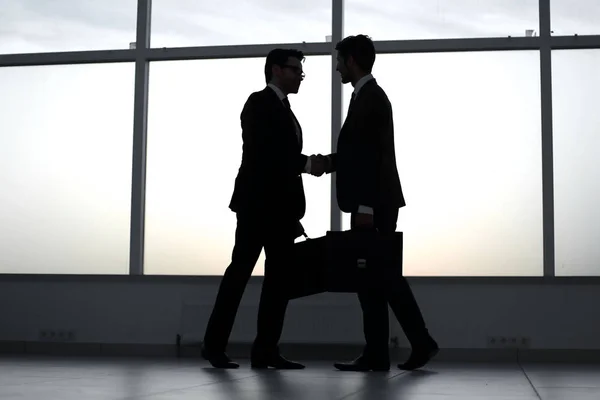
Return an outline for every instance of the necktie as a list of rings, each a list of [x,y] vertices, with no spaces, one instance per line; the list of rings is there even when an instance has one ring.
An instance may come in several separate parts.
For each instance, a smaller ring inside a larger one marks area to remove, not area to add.
[[[348,111],[347,114],[349,115],[351,111],[355,98],[355,94],[354,91],[351,95],[351,99],[349,105]]]
[[[291,110],[290,102],[289,101],[287,97],[286,96],[283,100],[284,105],[289,109]]]
[[[296,130],[296,134],[300,143],[302,143],[302,138],[298,122],[297,121],[295,116],[291,110],[290,102],[289,101],[287,97],[285,97],[282,101],[285,106],[288,110],[289,111],[292,118],[293,119]]]

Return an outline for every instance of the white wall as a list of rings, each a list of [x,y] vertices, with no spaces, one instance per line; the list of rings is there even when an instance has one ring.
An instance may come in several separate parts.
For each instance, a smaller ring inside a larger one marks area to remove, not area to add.
[[[167,279],[93,278],[87,281],[82,278],[0,278],[0,341],[38,341],[40,329],[75,329],[77,342],[106,343],[173,344],[182,322],[188,332],[201,336],[218,287],[216,279],[201,280]],[[534,280],[515,282],[500,278],[497,284],[490,279],[480,282],[453,280],[413,279],[413,288],[431,330],[442,348],[486,348],[488,335],[529,336],[532,349],[600,349],[600,312],[596,309],[600,303],[600,285],[597,281],[570,283],[559,280],[551,281]],[[311,343],[362,343],[361,315],[356,297],[350,294],[326,294],[291,302],[282,342]],[[255,332],[256,307],[261,282],[251,282],[243,300],[231,340],[235,342],[251,342]],[[407,343],[401,334],[401,344]]]

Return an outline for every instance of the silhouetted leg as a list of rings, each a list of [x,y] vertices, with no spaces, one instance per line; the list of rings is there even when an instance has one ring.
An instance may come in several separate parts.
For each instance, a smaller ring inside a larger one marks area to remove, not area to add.
[[[363,328],[366,344],[363,355],[370,359],[385,360],[389,359],[388,345],[389,339],[389,329],[388,306],[387,300],[383,292],[371,289],[367,289],[358,293],[363,316]]]
[[[385,295],[390,306],[412,346],[417,346],[429,337],[422,314],[412,291],[405,277],[402,276],[401,270],[392,267],[383,271],[384,277],[382,280],[385,290]],[[378,209],[375,214],[375,223],[381,233],[390,233],[395,232],[398,214],[398,209]]]
[[[374,285],[367,285],[366,288],[358,292],[358,298],[360,302],[363,316],[363,330],[365,337],[366,344],[363,355],[380,360],[389,360],[389,354],[388,346],[389,338],[389,327],[388,304],[385,294]],[[388,214],[384,215],[377,209],[374,216],[375,227],[381,231],[382,227],[389,230],[392,223]],[[393,220],[394,230],[397,217],[397,212]],[[351,226],[354,228],[354,219],[355,215],[353,213]]]
[[[399,271],[390,269],[386,278],[386,284],[385,292],[387,293],[388,301],[396,317],[401,325],[412,348],[411,354],[407,361],[398,365],[399,368],[405,370],[412,370],[420,368],[427,364],[438,353],[439,348],[435,340],[430,336],[418,305],[408,283],[405,278],[401,276]]]
[[[420,309],[412,291],[405,277],[402,276],[400,270],[390,268],[389,270],[385,271],[385,292],[389,305],[400,324],[404,332],[412,347],[417,347],[429,338],[429,334]]]
[[[227,345],[243,293],[263,247],[261,228],[254,219],[238,215],[234,249],[232,253],[232,261],[226,270],[220,284],[214,307],[207,325],[204,341],[204,346],[212,352],[224,352]]]
[[[272,235],[267,240],[265,247],[266,260],[265,265],[265,275],[261,292],[258,314],[257,325],[257,335],[254,344],[253,351],[259,353],[278,353],[277,348],[283,328],[286,310],[288,303],[288,298],[285,294],[285,287],[283,282],[283,278],[286,271],[285,267],[288,262],[293,249],[292,247],[294,243],[291,235],[286,234],[275,229],[274,232],[279,234]]]
[[[335,368],[344,371],[367,371],[372,370],[381,371],[385,371],[389,370],[389,351],[388,347],[389,337],[389,329],[388,306],[387,300],[384,291],[377,289],[377,285],[372,282],[362,282],[364,286],[359,289],[357,294],[361,306],[363,319],[363,330],[366,344],[361,356],[351,362],[335,363]],[[356,230],[355,223],[355,215],[351,215],[351,228]],[[378,227],[378,211],[374,213],[375,222],[375,226]],[[396,220],[392,221],[395,225]]]
[[[413,293],[406,279],[402,275],[401,269],[391,268],[384,270],[384,279],[382,279],[387,300],[411,345],[412,349],[411,355],[406,362],[398,365],[399,368],[406,370],[412,370],[420,368],[423,366],[436,355],[439,349],[437,344],[434,339],[430,336],[421,312]],[[396,210],[384,210],[379,215],[384,217],[384,221],[376,221],[380,226],[380,231],[385,232],[394,232],[398,211]],[[390,224],[393,220],[393,226]]]

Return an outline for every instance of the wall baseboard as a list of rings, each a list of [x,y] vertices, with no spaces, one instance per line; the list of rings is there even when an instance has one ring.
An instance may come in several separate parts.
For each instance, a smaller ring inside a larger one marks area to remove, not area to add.
[[[164,344],[73,343],[7,341],[0,341],[0,354],[75,356],[144,357],[163,357],[200,358],[200,343],[189,343],[181,346]],[[441,350],[435,360],[445,362],[527,362],[600,363],[600,349],[581,350],[575,349],[497,349],[475,348],[471,349],[447,348]],[[280,348],[282,354],[292,359],[305,360],[350,360],[359,355],[362,350],[362,345],[354,344],[281,343]],[[231,358],[244,359],[249,358],[251,343],[230,343],[227,350]],[[389,353],[393,361],[398,361],[406,359],[410,353],[410,349],[402,348],[392,348]]]

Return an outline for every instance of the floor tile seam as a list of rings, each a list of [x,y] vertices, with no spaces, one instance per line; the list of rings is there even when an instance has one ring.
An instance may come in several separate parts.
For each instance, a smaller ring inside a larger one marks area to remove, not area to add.
[[[600,391],[600,386],[572,386],[574,385],[566,386],[563,385],[559,386],[553,386],[537,385],[539,386],[535,386],[539,389],[596,389]]]
[[[17,383],[13,384],[12,383],[4,384],[0,383],[0,387],[11,386],[37,385],[42,384],[49,384],[57,382],[62,382],[72,380],[86,379],[86,377],[71,377],[67,378],[57,378],[43,379],[38,381],[30,382]],[[35,378],[37,377],[32,377]]]
[[[536,387],[533,383],[526,371],[519,358],[519,353],[517,353],[517,363],[523,374],[529,383],[536,396],[537,396],[539,400],[543,400],[542,396],[541,396]]]
[[[166,390],[152,393],[145,394],[137,396],[130,396],[119,398],[117,400],[135,400],[152,397],[153,396],[171,393],[202,387],[214,385],[219,384],[225,382],[234,382],[255,377],[259,375],[257,374],[253,375],[239,378],[231,379],[227,379],[195,385],[173,389]]]
[[[355,395],[364,391],[364,389],[360,389],[355,391],[354,391],[337,399],[338,400],[342,400],[354,395]],[[401,372],[395,373],[395,375],[391,375],[393,376],[387,378],[386,381],[388,381],[396,377],[406,374],[409,371],[403,371]],[[367,374],[372,373],[370,372],[364,372]]]

